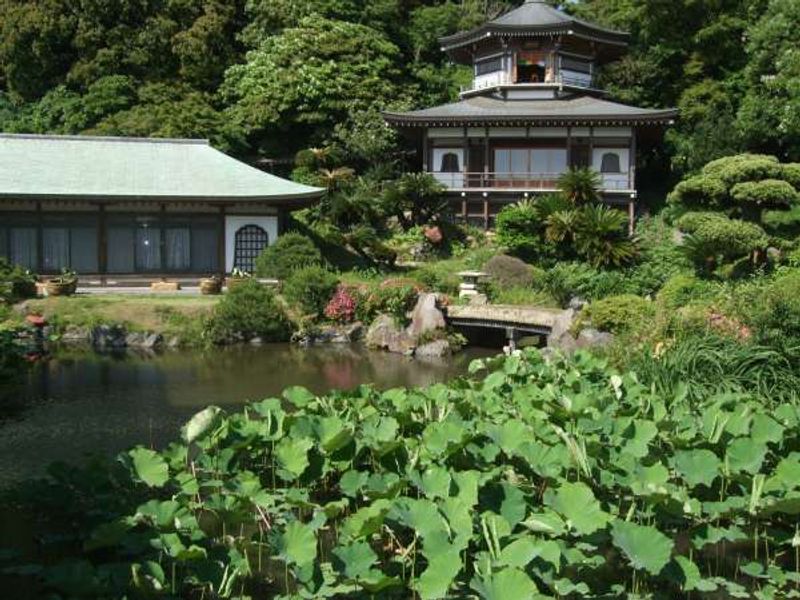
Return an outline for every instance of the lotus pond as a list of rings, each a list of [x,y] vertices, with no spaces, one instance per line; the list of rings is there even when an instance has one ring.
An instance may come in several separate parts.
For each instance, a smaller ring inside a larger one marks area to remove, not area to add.
[[[660,392],[631,373],[619,373],[591,355],[547,361],[535,350],[472,363],[471,377],[419,388],[380,391],[368,386],[320,395],[297,385],[241,408],[209,407],[194,415],[181,430],[180,438],[160,452],[142,446],[123,452],[114,461],[52,470],[50,481],[27,484],[13,500],[35,512],[39,533],[28,557],[7,557],[5,575],[35,582],[35,591],[52,598],[279,599],[467,598],[480,600],[740,598],[770,599],[800,597],[800,405],[795,397],[759,397],[727,390],[692,392],[678,382]]]
[[[196,412],[212,403],[234,411],[248,401],[274,396],[290,385],[303,385],[317,393],[353,388],[362,383],[372,383],[383,389],[399,386],[422,386],[447,380],[465,372],[471,359],[494,352],[473,347],[447,360],[422,362],[352,346],[300,348],[284,344],[273,344],[260,347],[241,347],[202,352],[169,352],[157,355],[134,354],[102,355],[86,351],[58,351],[53,357],[34,366],[21,381],[0,387],[0,489],[24,478],[42,475],[51,461],[79,462],[89,453],[113,456],[116,452],[140,444],[161,449],[178,436],[181,425]]]

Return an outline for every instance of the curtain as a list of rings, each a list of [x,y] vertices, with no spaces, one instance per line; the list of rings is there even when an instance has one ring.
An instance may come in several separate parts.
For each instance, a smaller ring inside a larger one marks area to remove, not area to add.
[[[8,259],[10,258],[8,250],[8,234],[5,228],[0,227],[0,257]]]
[[[202,227],[196,227],[192,229],[191,250],[191,268],[193,272],[200,274],[209,274],[218,270],[218,232],[216,228]]]
[[[47,228],[43,229],[43,241],[42,245],[43,251],[42,266],[44,271],[54,273],[70,266],[69,243],[69,230],[63,227],[55,228]]]
[[[107,269],[109,273],[117,273],[122,274],[134,272],[134,230],[130,227],[109,227],[107,235]]]
[[[160,228],[146,227],[141,227],[136,230],[136,271],[156,271],[161,269],[161,259]]]
[[[80,273],[97,273],[99,269],[98,260],[98,233],[96,227],[86,226],[88,227],[74,227],[70,229],[71,237],[71,268]]]
[[[12,263],[27,269],[38,270],[38,262],[37,233],[35,227],[13,227],[10,231],[10,250],[11,254],[10,258]]]
[[[191,263],[190,260],[191,237],[189,228],[170,228],[165,230],[166,269],[172,271],[188,271]]]

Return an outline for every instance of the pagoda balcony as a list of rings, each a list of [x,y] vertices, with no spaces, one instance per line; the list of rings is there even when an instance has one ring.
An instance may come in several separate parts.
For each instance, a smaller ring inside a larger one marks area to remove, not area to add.
[[[469,85],[462,85],[459,93],[463,96],[497,88],[504,88],[534,90],[544,90],[567,87],[589,90],[595,90],[593,76],[589,74],[577,73],[558,73],[541,81],[523,81],[517,80],[508,72],[498,72],[479,76],[473,79]]]
[[[516,172],[512,173],[492,172],[433,172],[432,176],[451,192],[470,192],[491,190],[500,191],[543,192],[558,192],[558,181],[562,173],[526,173]],[[600,173],[601,192],[631,192],[634,188],[628,173]]]

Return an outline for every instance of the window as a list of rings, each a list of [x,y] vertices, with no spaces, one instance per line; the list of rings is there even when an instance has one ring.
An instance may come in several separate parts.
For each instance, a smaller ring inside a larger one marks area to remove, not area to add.
[[[561,56],[561,69],[572,71],[577,73],[590,74],[592,70],[590,61],[588,61],[570,58]]]
[[[193,272],[200,274],[206,273],[210,274],[218,270],[218,229],[211,224],[207,225],[192,226],[191,237],[191,268]]]
[[[122,274],[134,272],[134,243],[135,231],[132,227],[120,226],[109,226],[107,233],[107,269],[109,273],[115,273]]]
[[[447,173],[456,173],[460,172],[459,161],[459,157],[456,153],[448,152],[444,154],[443,153],[441,161],[440,172]]]
[[[540,52],[521,51],[517,53],[516,62],[516,83],[539,83],[545,81],[546,69],[546,59],[544,54]]]
[[[57,272],[70,266],[69,239],[69,230],[64,227],[55,228],[50,227],[43,229],[43,252],[42,267],[45,272]]]
[[[189,270],[191,262],[191,237],[189,227],[182,227],[180,228],[167,228],[165,231],[165,247],[166,269],[170,271],[185,271]]]
[[[38,270],[38,262],[37,231],[35,227],[12,227],[9,232],[10,260],[11,263],[31,270]]]
[[[255,270],[255,260],[268,244],[268,236],[265,230],[258,226],[250,224],[240,228],[235,235],[234,268],[242,270],[251,273]]]
[[[475,63],[475,70],[476,76],[479,76],[503,70],[503,61],[502,57],[496,57],[494,58],[480,60]]]
[[[560,174],[567,170],[567,155],[565,149],[555,148],[514,148],[510,149],[495,149],[495,172],[499,174]]]
[[[607,152],[602,155],[601,164],[601,173],[621,173],[620,159],[619,154],[612,152]]]
[[[135,238],[135,262],[137,271],[157,271],[161,269],[161,229],[145,223],[141,225],[136,231]]]

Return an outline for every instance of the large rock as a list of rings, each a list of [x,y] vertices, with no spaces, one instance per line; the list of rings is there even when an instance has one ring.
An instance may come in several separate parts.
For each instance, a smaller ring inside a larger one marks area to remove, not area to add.
[[[419,358],[437,358],[449,356],[453,353],[449,342],[445,339],[439,339],[417,347],[414,355]]]
[[[614,341],[614,335],[610,333],[597,330],[597,329],[588,328],[581,330],[575,343],[579,349],[601,349],[610,346]]]
[[[406,332],[415,339],[426,333],[445,328],[446,324],[444,315],[437,305],[437,298],[436,294],[428,293],[422,293],[419,297],[415,306],[411,314],[411,323]]]
[[[92,344],[98,349],[105,350],[121,349],[127,347],[127,333],[124,328],[118,325],[101,325],[94,328],[91,335],[92,339]]]
[[[571,330],[576,313],[575,309],[568,309],[564,311],[555,319],[551,328],[551,332],[547,340],[547,347],[560,351],[565,354],[572,354],[577,348],[577,342],[575,338],[571,333]]]
[[[406,331],[400,327],[390,315],[379,315],[372,324],[367,332],[365,340],[366,345],[371,348],[387,350],[390,352],[408,355],[413,354],[416,344],[414,338]]]
[[[90,344],[92,341],[92,337],[91,333],[88,329],[72,325],[68,325],[62,334],[59,339],[59,341],[65,344]]]

